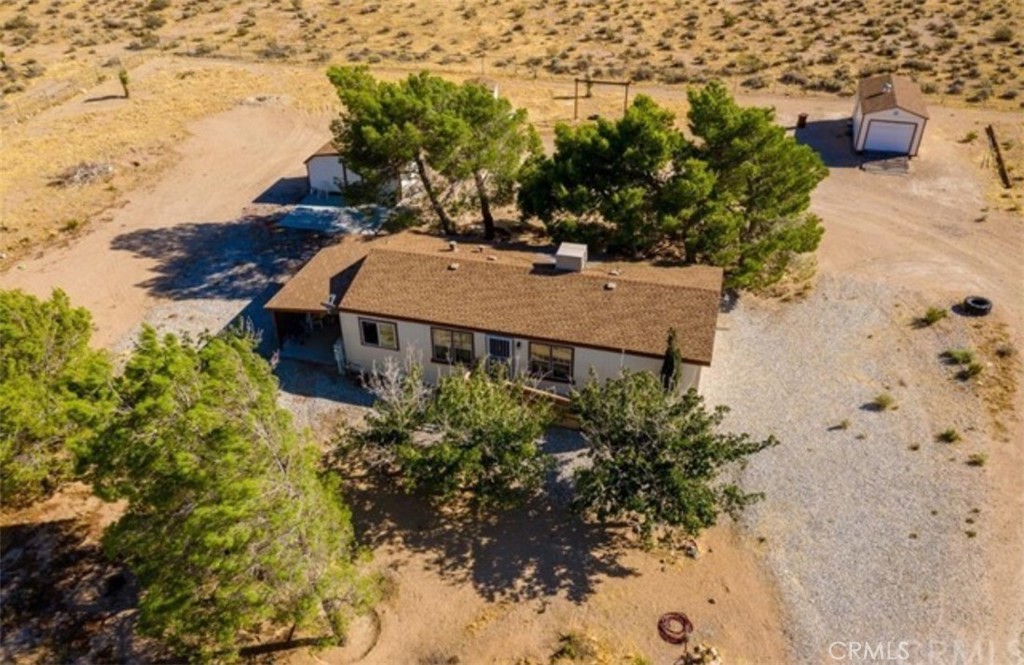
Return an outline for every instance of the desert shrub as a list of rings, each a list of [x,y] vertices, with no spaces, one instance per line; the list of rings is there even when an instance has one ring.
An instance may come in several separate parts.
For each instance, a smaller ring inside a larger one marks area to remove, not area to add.
[[[995,355],[1001,359],[1005,359],[1013,357],[1016,353],[1016,348],[1011,344],[1005,343],[999,345],[995,350]]]
[[[1013,41],[1013,32],[1012,28],[1006,25],[996,27],[992,34],[992,41],[999,43],[1007,43]]]
[[[976,140],[978,136],[977,132],[972,130],[973,131],[968,131],[960,141],[962,143],[971,143]]]
[[[767,87],[767,81],[761,76],[753,76],[743,80],[740,84],[744,87],[757,90]]]
[[[276,40],[271,39],[267,41],[264,47],[256,52],[259,58],[269,60],[277,60],[284,59],[292,55],[295,51],[291,46],[279,44]]]
[[[110,163],[92,162],[80,162],[61,171],[52,177],[50,181],[51,186],[63,188],[86,185],[94,182],[110,180],[114,173],[114,168]]]
[[[947,317],[949,312],[944,308],[930,307],[925,311],[924,315],[914,320],[915,327],[928,327]]]
[[[595,662],[599,655],[597,645],[591,637],[579,631],[566,631],[559,635],[558,646],[551,659],[553,663],[588,663]]]
[[[166,19],[157,14],[148,14],[143,17],[142,24],[143,28],[150,30],[154,30],[159,28],[166,24]]]
[[[982,373],[984,368],[982,364],[978,362],[970,362],[956,374],[957,379],[963,381],[967,381],[978,376]]]
[[[877,394],[870,404],[876,411],[886,411],[896,409],[896,400],[892,395],[886,392]]]
[[[949,349],[941,353],[939,356],[949,364],[966,365],[973,362],[975,357],[973,351],[969,349]]]
[[[969,455],[966,462],[969,466],[982,467],[986,464],[988,459],[988,455],[984,453],[974,453]]]
[[[949,428],[936,434],[936,440],[945,443],[954,443],[960,441],[962,437],[956,429]]]

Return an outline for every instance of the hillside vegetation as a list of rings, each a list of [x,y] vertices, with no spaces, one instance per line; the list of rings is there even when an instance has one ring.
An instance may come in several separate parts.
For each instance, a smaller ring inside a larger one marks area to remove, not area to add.
[[[1011,0],[653,0],[643,3],[615,0],[473,0],[385,2],[378,0],[268,0],[260,3],[241,0],[95,0],[4,1],[0,14],[5,61],[2,85],[6,96],[33,89],[52,76],[70,76],[80,67],[94,68],[114,55],[156,53],[306,62],[347,62],[523,76],[589,76],[681,83],[724,77],[747,89],[802,90],[850,94],[860,76],[896,69],[914,76],[931,96],[1008,108],[1019,107],[1024,56],[1020,13]]]

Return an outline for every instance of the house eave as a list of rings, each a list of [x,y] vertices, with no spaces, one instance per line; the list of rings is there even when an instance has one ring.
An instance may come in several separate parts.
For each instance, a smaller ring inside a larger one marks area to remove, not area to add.
[[[621,353],[641,357],[655,359],[662,359],[665,354],[625,348],[617,348],[563,339],[548,338],[542,336],[530,335],[508,330],[486,329],[458,324],[448,321],[419,319],[405,316],[399,316],[377,311],[362,310],[345,307],[338,307],[338,313],[346,313],[359,316],[365,316],[425,325],[450,327],[485,334],[503,335],[513,337],[518,337],[543,342],[584,348],[613,353]],[[694,366],[710,367],[710,361],[693,359],[683,356],[683,362]]]

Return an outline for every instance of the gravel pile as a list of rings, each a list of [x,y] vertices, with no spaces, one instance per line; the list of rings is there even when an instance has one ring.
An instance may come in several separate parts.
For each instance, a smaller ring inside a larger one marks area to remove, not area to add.
[[[954,317],[922,330],[908,324],[931,304],[885,285],[824,276],[812,295],[804,302],[784,304],[741,300],[736,309],[720,318],[714,367],[705,373],[703,387],[708,402],[732,407],[724,427],[758,436],[776,435],[782,444],[756,455],[740,477],[747,491],[764,491],[767,498],[749,510],[743,522],[752,537],[764,538],[764,552],[778,582],[790,617],[791,637],[798,663],[830,662],[829,645],[834,642],[891,643],[894,653],[900,641],[951,645],[955,639],[973,646],[985,633],[993,608],[987,605],[980,539],[966,533],[984,531],[985,470],[964,464],[968,454],[985,450],[983,410],[971,388],[955,381],[937,357],[944,349],[968,346],[967,321]],[[869,403],[882,391],[896,398],[896,410],[873,411]],[[955,427],[965,439],[955,445],[935,441],[935,433]],[[928,648],[911,646],[912,662],[925,662]]]

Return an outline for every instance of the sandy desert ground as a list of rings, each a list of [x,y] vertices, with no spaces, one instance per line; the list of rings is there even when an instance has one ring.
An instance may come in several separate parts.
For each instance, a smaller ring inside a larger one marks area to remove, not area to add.
[[[664,552],[644,553],[578,523],[555,500],[485,524],[440,520],[402,498],[362,487],[351,493],[361,530],[374,548],[374,563],[391,574],[396,590],[379,610],[380,639],[362,662],[548,662],[560,631],[579,630],[595,638],[612,663],[634,652],[667,663],[673,652],[657,640],[653,625],[661,611],[683,609],[696,618],[701,637],[722,648],[728,663],[823,662],[829,640],[928,640],[938,634],[1019,646],[1024,625],[1024,550],[1020,405],[1018,360],[1003,362],[993,354],[998,344],[1023,345],[1024,228],[1017,193],[999,189],[982,143],[959,140],[993,122],[1017,155],[1022,132],[1016,114],[990,110],[934,107],[925,147],[907,176],[872,175],[855,168],[841,136],[849,100],[802,96],[741,96],[741,102],[776,106],[781,124],[792,125],[798,112],[810,113],[811,124],[796,137],[820,149],[832,171],[812,200],[828,231],[818,256],[819,273],[808,294],[771,299],[747,296],[721,320],[718,354],[704,385],[710,400],[734,407],[729,424],[756,434],[776,433],[785,444],[753,463],[742,478],[769,496],[742,524],[717,527],[701,542],[705,553],[697,562]],[[327,137],[332,95],[319,71],[170,59],[148,63],[138,78],[138,97],[87,102],[110,93],[109,81],[10,129],[7,141],[59,153],[59,137],[76,128],[100,132],[133,119],[147,158],[111,192],[78,190],[78,200],[51,199],[52,211],[80,205],[86,223],[55,238],[29,224],[17,231],[32,239],[9,252],[0,285],[43,295],[58,285],[95,314],[97,344],[122,352],[143,320],[176,330],[218,329],[259,298],[315,249],[315,244],[274,232],[264,218],[279,207],[266,196],[302,173],[301,160]],[[26,524],[68,526],[67,548],[92,567],[75,592],[96,594],[111,573],[94,549],[97,528],[112,512],[77,489],[28,513],[2,515],[5,531]],[[366,402],[328,377],[284,365],[284,402],[311,425],[360,416]],[[502,93],[529,109],[544,130],[572,109],[563,98],[572,83],[499,78]],[[910,326],[928,305],[950,306],[972,291],[995,300],[994,315],[978,323],[955,316],[928,330]],[[5,227],[12,212],[47,205],[45,172],[19,179],[5,171]],[[977,384],[957,383],[936,356],[947,347],[963,344],[977,347],[989,366]],[[163,104],[160,84],[191,79],[198,90],[226,90],[213,105],[183,115]],[[281,656],[293,664],[354,662],[374,628],[360,625],[349,649]],[[882,390],[894,393],[901,409],[883,414],[860,408]],[[683,88],[651,85],[646,91],[683,113]],[[76,623],[82,631],[126,630],[130,608],[103,624]],[[968,436],[954,449],[935,443],[933,433],[954,425]],[[612,113],[621,100],[611,95],[592,100],[588,111]],[[129,141],[109,148],[108,159],[130,165]],[[571,455],[572,437],[562,433],[550,444]],[[987,453],[984,469],[965,465],[968,453]],[[85,606],[72,604],[54,609],[76,618]],[[44,633],[70,624],[51,621],[33,627]]]

